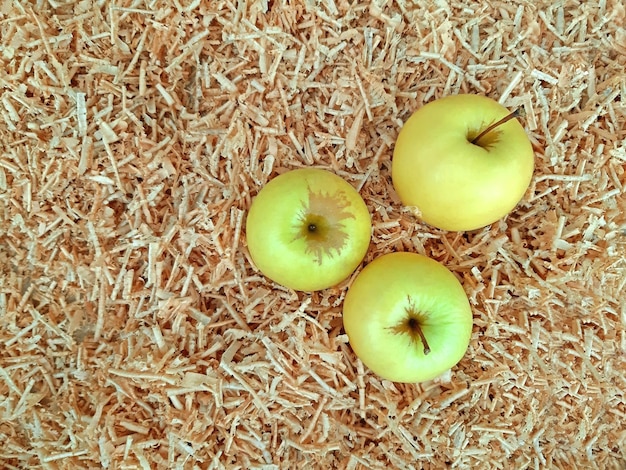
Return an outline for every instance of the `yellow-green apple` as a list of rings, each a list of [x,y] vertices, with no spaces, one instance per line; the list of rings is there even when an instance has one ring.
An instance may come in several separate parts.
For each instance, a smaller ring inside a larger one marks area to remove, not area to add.
[[[433,101],[415,111],[402,127],[395,145],[392,162],[392,175],[393,185],[403,204],[412,207],[424,222],[441,229],[455,231],[475,230],[495,222],[510,212],[521,200],[530,183],[534,168],[534,151],[524,128],[516,118],[521,114],[521,110],[510,112],[496,101],[485,96],[470,94],[460,94],[446,97]]]
[[[334,286],[348,277],[362,261],[369,246],[371,235],[371,218],[366,205],[356,189],[338,175],[322,169],[307,168],[289,171],[274,178],[260,191],[251,204],[246,223],[246,235],[249,252],[253,262],[265,276],[282,285],[295,290],[314,291]]]
[[[414,383],[433,379],[455,366],[463,357],[470,342],[473,320],[468,298],[462,286],[453,273],[437,261],[416,253],[398,252],[383,255],[375,259],[356,276],[345,297],[343,308],[343,323],[352,349],[367,367],[382,378],[397,382]]]

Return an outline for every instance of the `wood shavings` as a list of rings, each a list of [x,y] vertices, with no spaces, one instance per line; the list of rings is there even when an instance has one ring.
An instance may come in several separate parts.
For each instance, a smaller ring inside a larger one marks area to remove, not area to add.
[[[618,0],[592,4],[571,0],[543,5],[458,1],[444,2],[243,1],[137,2],[44,2],[33,10],[13,1],[0,7],[0,428],[1,468],[521,468],[624,468],[626,464],[626,210],[625,8]],[[253,196],[275,175],[306,165],[334,170],[359,190],[372,213],[373,238],[366,262],[388,251],[417,251],[445,263],[462,281],[473,306],[475,325],[471,344],[464,361],[437,380],[422,384],[393,384],[376,377],[355,357],[341,324],[341,306],[350,279],[332,289],[311,294],[291,292],[266,280],[251,264],[246,246],[245,217]],[[391,155],[399,128],[415,109],[434,98],[461,92],[485,93],[510,108],[524,107],[524,123],[536,153],[536,172],[525,198],[509,216],[485,229],[462,234],[437,231],[421,223],[418,214],[400,204],[390,182]]]

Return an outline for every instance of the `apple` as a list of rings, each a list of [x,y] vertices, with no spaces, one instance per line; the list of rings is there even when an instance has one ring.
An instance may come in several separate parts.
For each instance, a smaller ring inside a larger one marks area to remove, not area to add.
[[[246,235],[249,252],[253,262],[266,277],[284,286],[299,291],[315,291],[334,286],[348,277],[362,261],[369,246],[372,230],[370,214],[366,205],[356,189],[343,179],[332,172],[320,169],[308,168],[289,171],[278,176],[265,185],[253,200],[246,221]]]
[[[397,252],[383,255],[375,259],[356,276],[345,297],[343,308],[343,324],[353,351],[370,370],[381,377],[390,381],[412,383],[430,380],[444,373],[457,364],[465,354],[471,338],[473,318],[467,295],[455,275],[439,262],[420,254],[405,252]]]
[[[534,169],[534,151],[524,128],[516,118],[521,115],[521,109],[511,113],[496,101],[483,95],[461,94],[446,97],[430,102],[413,113],[403,126],[396,141],[392,162],[392,179],[393,185],[403,204],[412,207],[423,221],[437,228],[453,231],[466,231],[481,228],[498,220],[510,212],[520,201],[528,188]]]

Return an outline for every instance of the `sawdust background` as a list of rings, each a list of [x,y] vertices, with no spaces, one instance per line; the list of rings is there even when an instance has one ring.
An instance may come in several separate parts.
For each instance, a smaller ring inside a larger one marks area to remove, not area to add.
[[[335,0],[167,2],[134,0],[107,2],[0,2],[0,439],[2,468],[517,468],[626,468],[626,444],[625,163],[625,10],[621,1],[579,2],[359,1]],[[441,261],[461,279],[471,301],[476,323],[467,356],[446,377],[424,384],[394,384],[375,377],[354,357],[341,326],[341,303],[350,282],[313,294],[288,291],[264,279],[249,260],[243,227],[251,199],[273,176],[290,169],[313,166],[333,170],[359,189],[373,216],[374,232],[366,262],[388,251],[418,251]],[[400,204],[390,182],[391,155],[398,130],[414,109],[435,98],[462,92],[480,93],[526,111],[524,123],[536,151],[536,172],[525,198],[508,217],[483,230],[449,234],[424,225]]]

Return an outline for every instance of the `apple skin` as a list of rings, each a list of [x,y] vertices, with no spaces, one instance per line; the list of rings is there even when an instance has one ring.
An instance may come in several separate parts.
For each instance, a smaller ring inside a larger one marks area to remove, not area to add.
[[[445,266],[430,258],[416,253],[398,252],[383,255],[375,259],[356,276],[345,297],[343,309],[343,324],[353,350],[365,365],[377,375],[391,381],[408,383],[423,382],[437,377],[456,365],[463,357],[468,347],[472,333],[473,317],[467,296],[459,281]],[[419,323],[431,351],[424,355],[424,345],[420,338],[406,331],[397,332],[398,325],[407,325],[409,313],[419,316]]]
[[[370,216],[367,206],[355,188],[334,173],[322,169],[309,168],[289,171],[278,176],[265,185],[253,200],[246,221],[246,235],[249,252],[254,263],[264,275],[281,285],[298,291],[314,291],[332,287],[347,278],[363,260],[370,243],[372,229]],[[314,231],[308,229],[314,224]]]
[[[446,97],[430,102],[414,112],[401,129],[395,145],[392,162],[392,177],[393,185],[403,204],[414,207],[423,221],[437,228],[452,231],[467,231],[481,228],[498,220],[510,212],[523,197],[530,183],[534,169],[534,151],[525,130],[517,119],[510,119],[479,140],[483,146],[472,144],[471,140],[477,136],[492,123],[496,122],[511,112],[494,100],[485,96],[469,94],[461,94]]]

